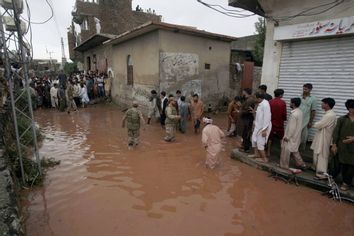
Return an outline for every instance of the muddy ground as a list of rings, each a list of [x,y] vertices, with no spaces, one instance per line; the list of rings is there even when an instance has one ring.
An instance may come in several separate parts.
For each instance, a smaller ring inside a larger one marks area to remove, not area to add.
[[[44,185],[29,194],[27,198],[26,209],[27,216],[26,225],[28,236],[62,236],[133,235],[158,236],[181,235],[185,236],[218,235],[354,235],[354,206],[347,204],[340,204],[322,196],[319,192],[305,187],[297,187],[272,180],[263,172],[231,159],[230,152],[237,144],[235,140],[228,137],[224,152],[221,154],[222,164],[217,170],[207,170],[204,166],[205,151],[201,146],[200,135],[194,135],[191,130],[186,135],[178,134],[176,143],[167,143],[163,141],[164,132],[158,124],[147,126],[141,133],[141,143],[136,150],[127,151],[127,131],[121,128],[122,114],[116,107],[105,105],[91,107],[69,115],[52,110],[44,110],[36,112],[36,117],[46,136],[40,151],[41,155],[61,160],[61,164],[48,172]],[[215,123],[226,130],[226,115],[217,115]]]

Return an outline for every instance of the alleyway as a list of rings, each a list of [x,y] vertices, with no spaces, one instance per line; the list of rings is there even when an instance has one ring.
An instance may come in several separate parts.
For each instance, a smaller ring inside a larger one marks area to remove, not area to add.
[[[215,235],[351,235],[354,231],[354,206],[347,204],[340,204],[323,197],[320,193],[305,187],[297,187],[272,180],[265,173],[230,159],[230,153],[235,144],[232,139],[227,139],[227,145],[222,155],[223,165],[214,171],[206,170],[203,164],[205,153],[200,144],[200,137],[190,132],[186,135],[178,135],[176,143],[165,143],[162,138],[164,134],[159,125],[148,126],[142,132],[142,142],[138,150],[127,151],[126,131],[121,128],[122,113],[114,106],[94,106],[70,115],[46,110],[36,112],[36,117],[46,136],[40,151],[41,155],[62,161],[60,165],[48,172],[44,187],[38,189],[30,194],[27,210],[28,216],[26,224],[28,236],[108,236],[112,235],[133,236],[137,235],[156,236],[184,235],[182,236]],[[219,115],[215,123],[226,129],[226,118]]]

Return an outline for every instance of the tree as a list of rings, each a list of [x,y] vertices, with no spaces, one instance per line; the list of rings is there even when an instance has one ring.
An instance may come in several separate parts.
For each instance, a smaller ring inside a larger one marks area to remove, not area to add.
[[[261,17],[259,17],[257,22],[255,24],[256,31],[257,35],[255,49],[254,54],[255,58],[255,62],[257,65],[262,66],[263,62],[264,49],[265,41],[266,27],[265,23],[265,19]]]
[[[73,73],[78,71],[77,65],[78,64],[74,62],[72,63],[67,62],[66,64],[65,62],[64,69],[65,74],[70,75]]]

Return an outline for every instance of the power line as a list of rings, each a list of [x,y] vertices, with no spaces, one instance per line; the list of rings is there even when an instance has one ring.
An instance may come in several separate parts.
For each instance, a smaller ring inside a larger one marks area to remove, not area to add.
[[[272,20],[279,21],[284,21],[293,19],[298,17],[307,16],[312,16],[319,15],[328,11],[336,7],[344,2],[346,0],[335,0],[335,1],[328,3],[323,4],[316,6],[310,8],[300,12],[294,15],[290,16],[279,17],[275,18],[271,18]],[[309,13],[312,11],[320,9],[322,9],[320,11]],[[325,7],[327,7],[328,8],[323,9]],[[328,7],[326,6],[330,6]]]
[[[44,24],[50,21],[54,16],[54,10],[53,8],[48,1],[49,0],[45,0],[45,1],[49,7],[51,11],[51,16],[46,20],[42,22],[32,22],[29,20],[22,18],[24,20],[31,24]],[[27,8],[29,9],[29,6],[27,0],[25,0]]]
[[[210,4],[202,1],[202,0],[198,0],[196,1],[203,5],[209,8],[222,14],[230,17],[239,18],[245,18],[250,17],[255,15],[257,15],[253,13],[249,14],[242,14],[243,10],[231,10],[227,9],[220,5],[214,4]],[[221,9],[218,9],[219,8]]]

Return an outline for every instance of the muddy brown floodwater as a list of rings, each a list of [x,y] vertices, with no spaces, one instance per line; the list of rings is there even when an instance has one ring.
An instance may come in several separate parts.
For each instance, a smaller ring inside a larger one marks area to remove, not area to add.
[[[200,143],[200,135],[196,136],[190,132],[186,135],[178,134],[176,143],[165,143],[162,139],[164,132],[159,125],[147,126],[142,132],[140,146],[135,150],[127,151],[127,131],[121,128],[122,113],[115,107],[102,105],[85,109],[70,115],[47,110],[37,112],[36,117],[46,136],[40,151],[41,155],[62,161],[60,165],[48,171],[44,186],[30,193],[28,197],[26,227],[28,236],[133,236],[137,235],[152,236],[166,236],[179,235],[188,236],[209,235],[213,236],[250,235],[354,235],[354,206],[347,204],[340,204],[322,196],[319,192],[303,187],[297,187],[272,180],[265,173],[230,159],[230,151],[235,145],[234,139],[227,139],[225,150],[221,155],[222,165],[214,171],[205,169],[203,162],[206,154]],[[225,129],[225,117],[218,115],[215,123]]]

